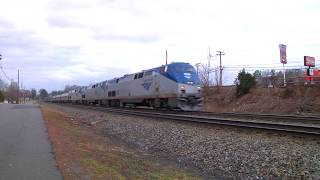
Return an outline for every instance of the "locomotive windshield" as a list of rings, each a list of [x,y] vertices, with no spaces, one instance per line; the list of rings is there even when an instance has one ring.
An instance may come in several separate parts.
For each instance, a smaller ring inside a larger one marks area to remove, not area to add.
[[[194,67],[187,63],[171,63],[173,64],[169,64],[168,67],[167,73],[170,79],[177,81],[179,83],[195,85],[199,85],[200,83],[199,77],[198,76],[196,72]]]

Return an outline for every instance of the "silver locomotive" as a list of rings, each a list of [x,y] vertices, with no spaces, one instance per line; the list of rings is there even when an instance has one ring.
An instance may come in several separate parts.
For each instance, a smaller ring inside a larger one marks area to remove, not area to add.
[[[200,110],[202,102],[200,82],[198,75],[193,66],[188,63],[178,62],[142,71],[137,73],[125,75],[121,77],[108,80],[85,87],[78,88],[60,95],[50,97],[48,101],[57,102],[65,102],[83,104],[97,104],[103,106],[121,106],[123,107],[128,106],[132,107],[139,106],[147,106],[157,108],[162,108],[188,110]]]

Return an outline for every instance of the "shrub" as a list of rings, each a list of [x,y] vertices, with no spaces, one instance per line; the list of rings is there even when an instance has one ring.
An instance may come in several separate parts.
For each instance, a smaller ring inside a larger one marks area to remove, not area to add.
[[[246,72],[244,68],[243,70],[239,72],[236,81],[236,90],[238,96],[241,96],[246,94],[249,93],[250,89],[254,87],[256,85],[256,81],[254,76],[247,72]]]
[[[285,90],[281,92],[280,96],[283,98],[285,98],[294,97],[296,94],[294,90],[289,88],[285,88]]]
[[[3,102],[5,98],[4,99],[4,95],[2,91],[0,91],[0,102]]]

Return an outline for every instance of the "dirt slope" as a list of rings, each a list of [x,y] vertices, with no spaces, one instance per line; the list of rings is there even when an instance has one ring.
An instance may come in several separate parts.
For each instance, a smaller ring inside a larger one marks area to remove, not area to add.
[[[320,115],[320,87],[315,87],[293,86],[294,87],[280,88],[256,88],[251,90],[249,94],[239,97],[235,95],[236,90],[235,87],[222,87],[218,89],[216,88],[204,91],[205,100],[204,101],[204,110],[208,111],[219,112],[232,112],[255,113],[263,113],[286,114],[297,114],[316,115]]]

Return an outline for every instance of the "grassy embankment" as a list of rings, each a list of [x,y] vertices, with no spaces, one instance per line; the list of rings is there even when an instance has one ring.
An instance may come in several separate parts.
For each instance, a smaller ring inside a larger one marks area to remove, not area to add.
[[[48,130],[49,138],[52,144],[59,168],[65,180],[66,179],[200,179],[183,170],[169,165],[162,165],[161,163],[149,158],[145,158],[140,152],[114,143],[94,133],[90,128],[82,126],[66,114],[52,109],[46,106],[42,106],[41,108]]]

